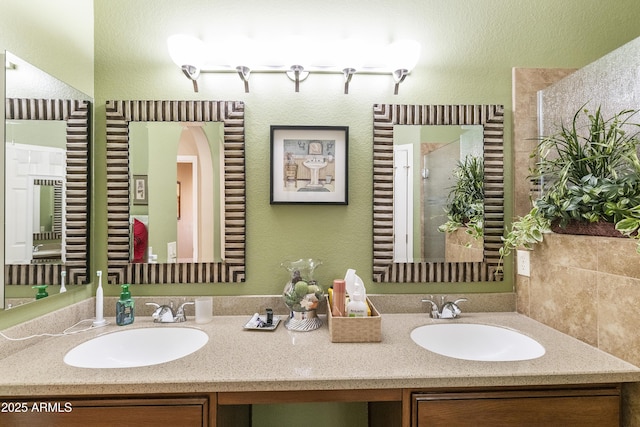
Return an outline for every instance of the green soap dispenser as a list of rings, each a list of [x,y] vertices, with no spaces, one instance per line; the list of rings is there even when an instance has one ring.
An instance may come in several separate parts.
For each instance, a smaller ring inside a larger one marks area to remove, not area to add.
[[[36,289],[38,290],[36,296],[35,295],[36,300],[44,298],[48,296],[47,287],[49,285],[35,285],[37,286],[32,286],[32,289]]]
[[[116,324],[122,326],[132,324],[134,321],[134,301],[131,297],[128,284],[122,284],[122,290],[119,301],[116,304]]]

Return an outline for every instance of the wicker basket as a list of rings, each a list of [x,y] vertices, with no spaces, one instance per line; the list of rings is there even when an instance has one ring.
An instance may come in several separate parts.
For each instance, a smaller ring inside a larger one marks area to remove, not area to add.
[[[371,310],[371,316],[359,318],[350,317],[336,317],[332,316],[329,306],[327,315],[330,333],[331,342],[355,343],[362,342],[381,342],[381,318],[380,314],[370,300],[367,297],[367,302]]]

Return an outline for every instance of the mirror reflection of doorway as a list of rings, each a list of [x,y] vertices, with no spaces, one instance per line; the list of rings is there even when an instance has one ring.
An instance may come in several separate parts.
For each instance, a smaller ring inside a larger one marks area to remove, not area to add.
[[[219,228],[214,224],[222,220],[217,208],[222,202],[220,194],[215,187],[223,181],[219,175],[220,170],[215,164],[221,156],[215,151],[222,150],[221,144],[212,144],[211,141],[216,139],[214,129],[221,130],[217,127],[211,128],[210,124],[204,125],[200,123],[184,123],[178,145],[176,163],[177,181],[181,181],[181,199],[180,218],[177,222],[177,262],[213,262],[215,258],[215,248],[219,247],[220,237]]]
[[[221,257],[220,250],[222,240],[220,224],[224,224],[223,215],[219,214],[224,208],[223,190],[224,178],[220,176],[223,145],[220,133],[223,129],[220,124],[194,122],[184,123],[130,122],[130,149],[129,157],[131,174],[147,176],[148,184],[147,190],[148,204],[130,204],[130,217],[148,216],[148,240],[149,262],[172,263],[200,263],[213,262]]]
[[[177,180],[180,184],[179,207],[179,217],[177,223],[177,252],[178,262],[192,262],[198,259],[198,199],[193,195],[198,194],[197,165],[197,156],[177,156]]]

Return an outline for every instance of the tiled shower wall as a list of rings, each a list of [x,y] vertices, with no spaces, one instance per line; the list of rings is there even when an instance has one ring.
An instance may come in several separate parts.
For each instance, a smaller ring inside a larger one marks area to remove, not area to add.
[[[531,277],[516,276],[517,308],[519,312],[636,365],[640,366],[640,256],[636,251],[636,242],[630,239],[548,234],[542,244],[536,246],[531,255]],[[571,70],[514,69],[514,148],[515,212],[518,217],[526,214],[531,207],[527,175],[529,156],[535,145],[537,130],[536,91],[551,86],[542,93],[544,116],[543,134],[549,134],[549,126],[562,120],[571,120],[578,108],[588,102],[591,110],[601,104],[605,117],[627,108],[640,109],[640,39],[637,39],[571,75]],[[623,426],[640,426],[640,384],[627,384],[623,389]]]

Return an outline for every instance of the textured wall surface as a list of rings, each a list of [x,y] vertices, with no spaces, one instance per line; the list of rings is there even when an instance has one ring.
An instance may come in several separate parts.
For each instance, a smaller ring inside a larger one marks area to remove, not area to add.
[[[541,91],[542,119],[542,135],[548,135],[555,132],[556,126],[562,122],[569,124],[572,117],[583,105],[592,112],[600,107],[605,119],[609,118],[620,111],[628,109],[640,110],[640,37],[630,42],[590,64],[584,67],[572,77],[564,79]],[[639,123],[640,119],[636,116],[634,121]]]

